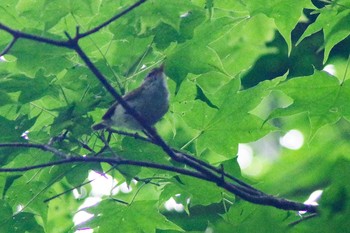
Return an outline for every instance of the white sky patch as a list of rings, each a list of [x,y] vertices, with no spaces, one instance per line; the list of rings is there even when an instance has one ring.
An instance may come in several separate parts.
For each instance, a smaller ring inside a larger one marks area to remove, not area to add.
[[[16,213],[15,211],[16,214],[20,212],[24,209],[24,205],[20,204],[16,207]]]
[[[123,183],[118,187],[122,193],[128,193],[132,192],[132,188],[125,182]]]
[[[304,137],[302,133],[298,130],[293,129],[293,130],[288,131],[283,137],[281,137],[279,141],[282,146],[289,149],[293,150],[297,150],[301,148],[303,146],[304,142]]]
[[[73,216],[73,221],[76,226],[94,217],[94,215],[84,210],[87,208],[98,204],[102,200],[103,196],[115,195],[120,192],[127,193],[131,192],[133,190],[125,182],[117,186],[118,182],[111,176],[107,174],[102,174],[92,171],[89,173],[88,180],[94,180],[90,183],[91,187],[90,197],[86,198],[83,203],[79,208],[77,213]],[[72,194],[77,198],[81,198],[82,195],[86,195],[85,190],[81,190],[75,189]],[[94,231],[91,229],[81,229],[74,232],[76,233],[91,233]],[[133,180],[134,183],[137,183],[137,181]]]
[[[244,169],[248,167],[252,164],[253,160],[253,151],[251,147],[249,145],[245,144],[239,144],[238,149],[238,156],[237,160],[239,165],[241,169]]]
[[[187,12],[186,12],[180,15],[180,18],[185,18],[189,16],[190,14],[191,16],[191,12],[189,11]]]
[[[204,233],[214,233],[214,232],[213,228],[209,227],[208,226]]]
[[[79,210],[87,208],[98,204],[102,199],[99,197],[89,197],[87,198],[86,198],[81,206],[79,206]]]
[[[118,193],[120,189],[114,188],[117,183],[117,181],[107,174],[102,175],[96,172],[92,171],[89,174],[88,179],[91,180],[95,180],[91,182],[92,189],[91,192],[91,196],[99,197],[106,196],[111,194],[114,195]]]
[[[323,192],[323,190],[317,190],[313,192],[312,192],[309,197],[304,203],[305,204],[317,206],[318,205],[318,201],[321,197]],[[305,211],[299,211],[299,214],[304,214],[307,212]]]
[[[76,226],[94,217],[94,215],[82,209],[84,209],[96,205],[101,201],[103,196],[114,195],[119,192],[119,188],[115,188],[117,181],[107,174],[100,174],[96,172],[92,171],[89,173],[88,180],[94,180],[90,183],[92,188],[91,189],[90,197],[86,198],[81,206],[79,206],[78,212],[74,215],[73,220],[75,226]],[[80,189],[80,194],[78,189],[73,190],[73,195],[77,198],[81,198],[87,194],[84,193],[85,189]],[[81,229],[74,232],[76,233],[92,233],[94,229]]]
[[[74,232],[76,233],[93,233],[93,229],[81,229],[76,231]]]
[[[94,217],[94,215],[86,211],[82,210],[83,209],[96,205],[102,200],[100,197],[89,197],[87,198],[86,198],[83,204],[79,207],[78,211],[73,217],[73,221],[75,226],[76,226]],[[93,231],[93,229],[83,229],[75,231],[75,233],[92,233]]]
[[[87,194],[86,189],[83,187],[82,187],[78,189],[77,188],[73,190],[73,194],[76,199],[79,199],[84,198]]]
[[[336,74],[336,70],[334,65],[330,64],[326,65],[323,69],[323,71],[324,71],[330,74],[335,76]]]
[[[170,198],[169,200],[165,202],[165,208],[169,211],[183,212],[184,210],[184,206],[182,204],[178,204],[175,200],[174,198]]]
[[[29,140],[29,135],[28,137],[29,132],[27,129],[26,131],[22,133],[21,137],[25,139],[25,140]]]
[[[73,218],[73,221],[75,225],[78,225],[92,218],[94,215],[85,211],[80,211],[76,213]],[[91,230],[90,228],[89,230]],[[85,232],[84,230],[83,232]]]

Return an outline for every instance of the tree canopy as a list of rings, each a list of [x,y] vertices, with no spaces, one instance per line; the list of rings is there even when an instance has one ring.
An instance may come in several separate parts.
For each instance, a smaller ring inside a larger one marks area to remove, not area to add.
[[[350,49],[350,0],[319,1],[245,0],[236,1],[218,0],[88,0],[84,1],[62,0],[0,0],[0,191],[0,232],[211,232],[349,232],[350,159],[349,152],[350,88],[349,77]],[[170,108],[162,120],[153,127],[149,125],[121,97],[140,85],[143,79],[151,69],[163,64],[170,92]],[[116,100],[144,127],[138,132],[115,128],[104,131],[93,131],[91,127]]]

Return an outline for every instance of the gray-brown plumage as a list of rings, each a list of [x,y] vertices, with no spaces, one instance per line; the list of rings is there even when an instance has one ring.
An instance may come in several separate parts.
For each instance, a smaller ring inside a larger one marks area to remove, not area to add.
[[[125,95],[123,99],[142,116],[149,125],[153,125],[161,119],[168,110],[169,106],[169,95],[165,75],[163,71],[163,65],[160,68],[156,68],[151,71],[144,80],[141,86]],[[116,101],[107,111],[102,118],[101,122],[93,125],[92,130],[99,130],[115,126],[116,127],[137,130],[141,130],[142,128],[140,124],[129,114],[125,112],[124,108]]]

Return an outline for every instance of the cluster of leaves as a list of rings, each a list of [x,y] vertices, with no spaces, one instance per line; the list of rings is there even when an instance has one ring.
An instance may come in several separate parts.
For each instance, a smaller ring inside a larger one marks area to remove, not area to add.
[[[268,1],[250,0],[233,1],[197,0],[148,0],[113,23],[79,41],[79,45],[120,93],[125,93],[139,85],[147,71],[141,69],[142,65],[149,67],[158,65],[164,58],[171,96],[171,109],[156,128],[172,147],[180,148],[216,166],[222,164],[227,172],[240,178],[240,171],[236,158],[238,144],[256,141],[278,130],[300,129],[308,139],[308,144],[296,152],[281,150],[282,156],[261,179],[265,182],[259,186],[265,191],[303,201],[313,189],[327,188],[320,204],[321,216],[299,224],[289,230],[297,232],[329,232],[335,229],[347,233],[350,188],[347,182],[349,168],[348,141],[350,110],[350,86],[347,74],[346,58],[349,54],[350,14],[350,0],[340,0],[324,4],[316,2],[314,6],[310,0],[289,1],[275,0]],[[64,134],[64,140],[53,140],[55,147],[68,154],[90,155],[89,147],[97,151],[105,145],[89,127],[99,119],[113,100],[90,71],[74,52],[68,49],[19,38],[0,64],[0,143],[19,142],[45,143]],[[110,193],[98,205],[83,209],[94,215],[93,219],[77,227],[93,228],[97,232],[169,232],[198,232],[208,230],[216,232],[283,232],[287,224],[298,219],[297,214],[251,204],[238,199],[212,184],[166,171],[127,166],[114,169],[111,175],[118,181],[117,186],[127,181],[133,190],[128,193]],[[71,192],[46,202],[48,198],[82,184],[87,178],[90,171],[107,172],[111,167],[105,164],[82,164],[61,165],[17,173],[0,173],[0,188],[2,195],[0,202],[0,231],[5,232],[72,232],[77,228],[73,223],[73,217],[88,195],[75,199]],[[88,31],[135,2],[128,0],[123,1],[103,0],[76,1],[66,0],[10,0],[0,2],[0,22],[14,29],[49,38],[66,40],[65,32],[74,34],[78,24],[81,31]],[[114,152],[122,157],[182,167],[171,160],[156,146],[128,137],[114,135],[110,144]],[[0,165],[4,168],[22,167],[50,162],[58,159],[55,155],[35,149],[0,148]],[[163,205],[171,198],[185,207],[182,213],[167,211]],[[0,48],[4,49],[13,40],[10,34],[0,30]],[[336,75],[331,75],[321,70],[324,63],[335,64]],[[129,182],[132,177],[139,177],[139,183]],[[264,70],[259,69],[260,62],[265,62]],[[89,193],[91,187],[87,185],[82,188]],[[323,47],[325,53],[316,53]],[[105,152],[102,156],[115,156]]]

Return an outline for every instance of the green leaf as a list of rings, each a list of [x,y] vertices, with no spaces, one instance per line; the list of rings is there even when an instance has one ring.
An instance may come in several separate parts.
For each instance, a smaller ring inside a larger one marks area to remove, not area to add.
[[[90,170],[95,167],[94,164],[78,164],[70,169],[69,172],[67,172],[66,176],[65,176],[69,184],[70,184],[74,187],[75,186],[81,185],[87,178]]]
[[[36,221],[35,216],[34,214],[30,213],[22,212],[12,216],[12,212],[10,207],[7,203],[2,200],[0,202],[1,207],[0,208],[1,218],[0,222],[1,226],[1,231],[4,232],[18,232],[39,233],[43,233],[45,232],[42,226]]]
[[[212,0],[206,0],[205,7],[208,11],[210,16],[211,19],[214,3],[214,1]]]
[[[248,15],[244,15],[231,29],[226,32],[219,38],[210,45],[219,55],[223,63],[226,72],[232,76],[235,76],[251,68],[251,64],[255,62],[261,55],[268,53],[276,53],[272,49],[267,47],[267,43],[273,39],[276,28],[272,20],[264,15],[260,14],[250,18]]]
[[[164,1],[160,0],[152,0],[144,7],[148,8],[142,12],[140,21],[141,23],[141,29],[140,33],[145,32],[149,27],[153,27],[159,23],[160,21],[169,25],[170,25],[177,30],[179,30],[181,17],[180,18],[181,14],[186,13],[191,5],[187,1],[181,0],[180,2],[173,0],[167,1],[167,4],[164,4]]]
[[[4,198],[4,195],[5,197],[7,191],[11,186],[15,180],[21,177],[21,175],[12,175],[7,177],[6,178],[6,182],[3,188],[2,198]]]
[[[91,134],[91,126],[93,122],[92,118],[86,116],[87,111],[91,110],[93,102],[88,99],[85,100],[87,101],[83,101],[78,104],[77,103],[73,103],[61,108],[56,109],[54,110],[59,112],[58,116],[54,118],[54,120],[50,129],[50,134],[53,136],[57,136],[65,130],[69,130],[73,136],[85,134]],[[74,138],[70,142],[78,142]]]
[[[76,18],[89,16],[90,17],[94,16],[97,12],[100,2],[96,0],[89,0],[81,2],[78,2],[70,0],[42,0],[38,1],[32,0],[20,0],[16,6],[16,10],[19,16],[22,17],[36,26],[40,28],[43,24],[45,30],[49,30],[58,24],[72,15]],[[81,21],[84,25],[87,22]]]
[[[36,73],[35,78],[32,78],[21,75],[22,76],[11,76],[0,81],[1,89],[8,92],[14,92],[21,91],[19,96],[18,101],[23,104],[36,100],[46,95],[56,93],[51,88],[51,83],[54,78],[53,76],[45,77],[42,70],[41,70]]]
[[[83,90],[88,87],[94,86],[98,84],[97,80],[93,77],[90,71],[88,68],[82,66],[78,66],[74,67],[70,68],[72,69],[68,69],[64,76],[54,83],[70,90],[77,92],[80,90]],[[80,94],[80,100],[82,96]]]
[[[64,68],[72,66],[72,62],[65,58],[71,53],[68,49],[53,46],[46,44],[40,44],[37,42],[29,40],[19,40],[11,50],[9,53],[17,58],[17,68],[25,73],[29,76],[33,76],[40,69],[44,69],[46,74],[55,74],[63,70]]]
[[[285,220],[288,216],[287,213],[284,213],[272,208],[257,208],[249,203],[245,203],[239,202],[234,205],[230,207],[229,211],[223,215],[223,220],[217,224],[213,225],[214,231],[219,232],[227,233],[232,231],[232,229],[235,229],[234,232],[238,232],[247,233],[257,230],[256,225],[254,224],[259,224],[258,231],[261,232],[269,232],[273,233],[286,232],[287,230],[287,224]]]
[[[25,212],[30,212],[30,213],[39,215],[43,221],[47,221],[47,217],[48,205],[42,201],[47,197],[45,194],[42,194],[42,191],[46,189],[47,184],[40,182],[36,182],[34,181],[30,183],[30,187],[29,190],[26,184],[21,180],[17,180],[10,188],[5,196],[5,200],[12,206],[19,208],[25,209]]]
[[[206,128],[213,116],[216,114],[217,110],[214,108],[201,101],[198,100],[194,102],[193,103],[191,110],[184,114],[183,117],[185,121],[190,127],[198,130],[202,130]]]
[[[200,152],[207,148],[209,148],[218,153],[227,156],[227,158],[233,158],[236,153],[238,143],[249,142],[256,140],[270,132],[274,129],[273,127],[265,124],[263,120],[249,113],[252,110],[261,102],[262,98],[270,93],[270,88],[277,84],[278,80],[272,82],[268,81],[262,82],[256,87],[239,92],[237,92],[237,84],[234,78],[231,82],[224,86],[220,92],[222,96],[221,103],[218,111],[211,110],[210,114],[206,113],[202,114],[201,127],[197,142],[197,147]],[[203,112],[203,108],[198,110]]]
[[[302,14],[303,8],[313,8],[309,0],[297,0],[299,1],[291,0],[278,0],[264,1],[254,0],[252,1],[245,1],[250,12],[252,16],[254,16],[260,13],[264,14],[270,18],[274,19],[276,25],[279,31],[282,35],[286,42],[288,46],[288,50],[290,54],[292,48],[291,41],[291,32],[295,27]]]
[[[166,155],[164,151],[159,147],[150,143],[139,140],[129,137],[124,137],[122,143],[122,150],[120,155],[125,158],[128,159],[143,161],[148,161],[160,163],[165,164],[170,164],[169,162],[168,155]]]
[[[0,22],[7,22],[8,24],[11,23],[11,26],[21,29],[23,28],[23,22],[25,25],[25,20],[22,20],[24,19],[18,17],[16,6],[18,2],[18,0],[10,0],[8,1],[1,1],[0,4]],[[2,32],[0,32],[0,33],[4,33]]]
[[[14,102],[8,94],[4,91],[0,90],[0,106],[2,106],[8,104],[14,103]]]
[[[346,10],[344,11],[339,13],[332,21],[332,25],[330,25],[326,24],[324,28],[325,40],[326,44],[325,45],[325,53],[323,63],[325,63],[328,59],[329,54],[332,48],[337,44],[346,38],[350,35],[350,10]]]
[[[13,222],[11,221],[13,217],[12,214],[12,209],[10,205],[5,201],[2,198],[0,201],[0,224],[2,227],[2,231],[5,232],[10,232],[14,230]]]
[[[96,206],[85,209],[89,212],[95,214],[94,218],[78,227],[88,227],[94,229],[98,229],[98,231],[106,233],[119,231],[122,232],[156,232],[157,229],[162,230],[173,230],[182,231],[182,229],[168,220],[157,210],[155,201],[135,201],[129,205],[125,205],[111,200],[104,200]]]
[[[74,115],[74,110],[76,106],[77,105],[73,104],[70,106],[59,109],[57,109],[59,112],[59,116],[56,118],[55,119],[52,126],[51,127],[51,135],[56,136],[60,134],[64,129],[66,129],[74,127],[74,122],[73,124],[72,118],[74,118],[73,113]]]
[[[324,190],[324,191],[319,202],[320,213],[319,217],[313,218],[308,221],[306,221],[302,224],[297,224],[293,232],[305,232],[317,230],[317,232],[325,233],[334,231],[333,226],[337,226],[337,232],[345,232],[349,229],[350,225],[347,218],[350,212],[350,203],[348,199],[350,188],[348,183],[343,181],[349,178],[348,172],[349,168],[349,161],[344,159],[338,159],[327,175],[328,178],[330,178],[330,186]]]
[[[123,158],[138,161],[145,161],[163,164],[170,165],[169,156],[159,147],[149,143],[129,137],[124,137],[122,141],[121,149],[114,148],[118,156]],[[130,180],[140,173],[142,168],[137,166],[121,166],[117,168],[125,177],[128,180]],[[165,171],[160,171],[162,170],[156,172],[152,170],[151,174],[168,173]]]
[[[177,196],[181,196],[182,203],[187,210],[187,205],[194,206],[198,205],[202,205],[206,206],[211,204],[220,202],[222,199],[222,195],[221,190],[217,188],[215,184],[207,182],[208,181],[198,180],[184,176],[179,176],[178,178],[182,183],[175,181],[164,186],[160,199],[161,203],[166,201],[173,197]]]
[[[27,115],[20,115],[14,120],[9,120],[1,116],[0,117],[0,123],[3,127],[0,127],[0,140],[4,142],[21,141],[25,140],[20,136],[27,130],[31,128],[34,124],[37,118],[36,117],[29,119]]]
[[[310,120],[311,128],[311,136],[315,134],[318,129],[327,124],[333,124],[340,120],[342,116],[350,120],[349,102],[343,100],[350,98],[350,83],[348,80],[341,84],[339,82],[337,78],[328,74],[328,73],[315,70],[314,74],[310,76],[295,78],[282,83],[275,88],[282,91],[293,99],[293,104],[283,109],[277,109],[270,115],[269,119],[280,117],[306,112]]]
[[[82,195],[81,194],[82,199],[76,199],[70,192],[57,198],[50,200],[49,205],[50,206],[48,214],[48,220],[45,226],[45,232],[55,232],[60,233],[71,232],[74,227],[73,218],[77,210],[82,203],[85,198],[84,191],[86,192],[86,185],[82,188],[78,189]],[[56,193],[61,193],[66,191],[70,187],[66,187],[63,183],[57,183],[55,186]]]
[[[237,92],[240,88],[241,82],[240,84],[240,79],[236,78],[235,77],[232,81],[232,78],[228,76],[218,72],[210,72],[197,76],[195,80],[197,84],[202,90],[209,99],[215,106],[220,105],[222,104],[225,98],[226,93],[224,87],[225,85],[229,86],[230,85],[226,85],[231,81],[233,86],[232,88],[232,92]]]
[[[334,216],[345,214],[346,212],[349,213],[350,209],[350,203],[347,197],[349,196],[350,186],[349,184],[341,182],[341,180],[349,178],[349,176],[346,171],[350,168],[350,164],[349,161],[343,159],[339,159],[334,163],[333,172],[329,175],[331,175],[332,185],[322,194],[322,198],[320,202],[321,208],[322,213],[326,215],[326,217],[331,218]]]
[[[196,28],[194,36],[192,40],[178,45],[175,49],[168,54],[166,63],[167,73],[176,83],[178,88],[188,73],[200,74],[212,71],[217,71],[224,72],[222,61],[216,51],[210,47],[210,43],[216,40],[224,34],[231,29],[238,20],[226,17],[228,18],[221,18],[214,21],[207,21]],[[208,34],[208,30],[213,33]],[[221,30],[214,30],[218,28]]]
[[[121,40],[116,40],[109,42],[108,49],[108,53],[106,54],[106,58],[113,66],[117,66],[122,71],[126,73],[134,64],[143,53],[147,51],[148,47],[152,42],[152,38],[148,37],[144,38],[137,38],[128,36],[130,37],[125,37]],[[115,56],[116,53],[119,56]]]
[[[331,49],[337,44],[341,41],[345,39],[350,33],[350,10],[346,9],[339,5],[338,8],[335,4],[335,6],[328,6],[321,9],[317,11],[319,14],[315,22],[308,27],[300,38],[297,43],[301,42],[305,38],[321,30],[324,32],[325,48],[323,63],[325,63],[328,59]],[[329,21],[330,17],[333,20]]]

